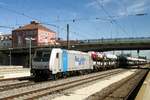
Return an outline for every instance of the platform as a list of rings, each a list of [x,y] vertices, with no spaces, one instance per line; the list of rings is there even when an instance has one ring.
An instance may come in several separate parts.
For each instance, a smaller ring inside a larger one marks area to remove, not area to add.
[[[150,71],[147,76],[146,77],[146,78],[143,83],[143,84],[138,93],[135,99],[136,100],[150,100]]]
[[[96,82],[96,83],[89,86],[78,89],[67,95],[68,96],[64,95],[59,97],[57,97],[52,100],[83,100],[87,98],[89,96],[97,92],[98,92],[112,84],[121,80],[127,77],[136,72],[136,69],[132,69],[132,70],[127,71],[117,75],[101,80],[98,82]]]
[[[23,77],[30,76],[30,69],[28,68],[24,68],[21,66],[0,66],[0,79],[4,79],[13,78]]]

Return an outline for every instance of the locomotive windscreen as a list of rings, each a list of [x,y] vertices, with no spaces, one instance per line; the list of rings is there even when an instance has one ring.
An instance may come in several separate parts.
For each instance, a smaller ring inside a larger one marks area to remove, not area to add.
[[[33,60],[36,62],[48,62],[50,58],[51,52],[51,50],[37,50],[35,53]]]

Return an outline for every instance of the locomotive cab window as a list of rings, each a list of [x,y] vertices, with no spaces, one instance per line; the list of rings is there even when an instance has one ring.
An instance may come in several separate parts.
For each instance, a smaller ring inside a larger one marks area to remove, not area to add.
[[[49,51],[47,50],[37,50],[34,56],[33,60],[36,61],[42,61],[46,62],[49,61],[51,53],[50,49]]]
[[[56,58],[59,58],[59,53],[56,53]]]

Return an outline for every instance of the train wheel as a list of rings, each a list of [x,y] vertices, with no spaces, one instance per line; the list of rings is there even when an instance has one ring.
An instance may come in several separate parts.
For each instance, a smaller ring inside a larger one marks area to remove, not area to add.
[[[67,73],[65,71],[63,74],[63,78],[67,78]]]
[[[59,74],[53,74],[52,76],[52,80],[55,80],[59,78],[58,75]]]

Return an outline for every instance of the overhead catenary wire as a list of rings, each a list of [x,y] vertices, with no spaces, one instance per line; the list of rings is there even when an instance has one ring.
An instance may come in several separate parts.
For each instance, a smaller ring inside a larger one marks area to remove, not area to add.
[[[5,28],[10,29],[14,29],[14,27],[8,26],[4,26],[0,25],[0,28]]]
[[[75,36],[80,37],[87,37],[87,34],[85,35],[78,32],[77,32],[70,30],[70,35],[74,34]],[[66,31],[66,27],[61,27],[60,30],[64,31],[65,33]]]
[[[57,27],[57,25],[52,24],[44,22],[34,17],[28,15],[24,13],[22,13],[12,9],[10,9],[7,7],[8,8],[0,6],[0,8],[1,8],[10,12],[23,16],[32,20],[34,20],[42,24],[51,25],[49,26]]]
[[[7,7],[8,8],[0,6],[0,8],[1,8],[10,12],[15,13],[19,15],[21,15],[25,17],[29,18],[33,20],[37,20],[38,22],[38,19],[34,18],[23,13],[21,13],[15,10],[11,9],[10,9]]]
[[[102,7],[101,8],[108,17],[110,20],[111,21],[116,24],[116,25],[120,27],[121,30],[125,33],[127,33],[125,29],[112,17],[107,11],[107,9],[106,11],[104,7],[98,0],[94,0],[97,2],[98,6]]]
[[[19,15],[23,16],[32,20],[34,20],[40,23],[41,24],[42,24],[55,27],[56,28],[60,28],[61,30],[65,30],[66,32],[66,29],[65,28],[61,28],[60,26],[53,24],[45,22],[42,21],[38,19],[28,15],[24,13],[22,13],[18,11],[11,9],[7,8],[9,7],[4,7],[0,6],[0,8],[1,8],[8,11],[16,14]],[[0,26],[0,28],[6,28],[13,29],[16,27],[6,26]],[[74,32],[70,31],[71,33],[76,34],[78,33],[76,32]],[[86,19],[81,19],[83,18],[79,19],[77,20],[85,20]],[[64,20],[65,21],[71,21],[71,20],[71,19],[67,20]],[[75,19],[72,20],[73,21],[78,21],[76,20],[78,19]],[[20,26],[22,24],[16,24]],[[101,19],[99,18],[94,18],[97,19]],[[79,35],[80,34],[76,35],[79,36]],[[16,25],[15,24],[15,26],[16,26]],[[84,37],[85,37],[85,36],[84,35]],[[63,20],[62,20],[62,21],[63,21]]]
[[[105,22],[108,22],[110,20],[106,18],[97,17],[93,17],[95,18],[79,18],[65,19],[63,20],[59,19],[59,21],[57,20],[53,22],[72,22],[75,23],[73,22],[84,21],[92,21],[96,20],[97,22],[97,20]]]
[[[96,17],[94,18],[76,18],[63,20],[59,20],[59,22],[65,22],[69,21],[73,22],[80,21],[91,21],[95,20],[98,21],[96,20],[103,21],[107,22],[112,21],[112,22],[117,24],[115,19],[113,18],[116,16],[111,16],[107,18]],[[0,8],[4,9],[10,12],[15,13],[17,14],[25,17],[39,22],[41,24],[52,26],[56,28],[60,28],[60,26],[50,23],[44,22],[38,19],[28,15],[24,13],[19,12],[15,10],[8,8],[9,7],[4,7],[0,6]],[[74,32],[72,33],[76,33],[78,32]],[[107,11],[106,12],[107,14]],[[123,28],[122,29],[123,31]]]

